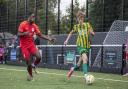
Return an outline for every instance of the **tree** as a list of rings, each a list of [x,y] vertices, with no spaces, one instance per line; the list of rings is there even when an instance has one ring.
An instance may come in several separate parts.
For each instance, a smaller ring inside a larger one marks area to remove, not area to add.
[[[6,12],[7,12],[6,1],[4,0],[0,0],[0,32],[3,32],[5,28],[5,31],[7,29],[6,20],[6,15],[7,17]]]
[[[91,0],[88,1],[90,1],[89,6],[89,18],[92,23],[94,27],[95,31],[109,31],[110,27],[114,20],[122,19],[122,14],[121,14],[123,6],[122,8],[121,4],[122,6],[122,0],[113,0],[115,1],[111,0],[95,0],[95,2],[91,2]]]
[[[71,4],[70,7],[66,9],[67,15],[62,17],[61,22],[61,28],[63,33],[69,33],[69,32],[71,29],[71,18],[72,14],[71,16],[72,11],[71,8]],[[75,0],[75,2],[73,6],[73,24],[76,24],[77,23],[76,14],[78,11],[79,10],[81,9],[84,13],[85,11],[85,6],[84,6],[80,8],[79,4],[79,0]]]
[[[14,34],[17,34],[18,27],[21,21],[25,20],[25,18],[26,20],[29,14],[30,13],[34,12],[35,5],[35,3],[36,5],[35,0],[26,0],[27,2],[25,7],[25,0],[0,0],[0,7],[2,8],[0,8],[2,12],[0,14],[2,19],[1,20],[2,24],[3,22],[3,27],[0,28],[6,28],[2,30],[6,31],[4,30],[7,29],[5,25],[8,24],[9,28],[9,31]],[[46,22],[45,13],[46,12],[45,9],[46,11],[45,6],[45,0],[36,0],[37,2],[37,14],[39,18],[37,18],[37,23],[40,27],[42,30],[43,28],[42,32],[44,32],[45,28],[45,20]],[[48,29],[50,29],[54,31],[55,29],[55,24],[57,23],[56,20],[56,14],[54,12],[54,8],[55,8],[57,4],[57,0],[47,0],[49,1],[48,4]],[[9,15],[7,18],[7,6],[8,8],[8,15]],[[19,8],[16,8],[16,4],[17,6]],[[18,1],[17,3],[15,2]]]

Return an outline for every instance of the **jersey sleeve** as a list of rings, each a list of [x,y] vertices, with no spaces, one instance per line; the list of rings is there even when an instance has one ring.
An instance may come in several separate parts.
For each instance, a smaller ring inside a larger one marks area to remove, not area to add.
[[[35,33],[37,34],[41,33],[38,26],[35,24],[33,24],[35,28]]]
[[[24,32],[25,22],[22,22],[19,27],[18,30],[20,32]]]
[[[93,29],[90,23],[88,21],[87,25],[89,30],[93,30]]]

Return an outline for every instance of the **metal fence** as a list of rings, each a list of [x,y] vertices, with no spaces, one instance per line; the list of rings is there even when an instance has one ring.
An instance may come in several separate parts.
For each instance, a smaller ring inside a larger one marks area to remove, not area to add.
[[[63,32],[62,29],[64,29],[65,26],[65,29],[70,30],[73,25],[73,0],[68,0],[69,6],[68,5],[69,11],[70,11],[68,15],[70,15],[68,19],[67,17],[64,12],[65,12],[66,8],[66,7],[63,6],[66,5],[67,2],[64,2],[64,0],[5,0],[2,5],[1,3],[0,10],[0,32],[8,32],[13,34],[17,34],[17,30],[20,23],[22,21],[27,19],[28,15],[33,12],[34,13],[36,14],[36,23],[37,23],[44,34],[48,34],[49,29],[54,34],[59,34],[66,32],[66,31]],[[61,24],[60,19],[63,20],[63,24]],[[67,27],[67,21],[69,25],[68,28]],[[64,9],[63,11],[61,10]]]
[[[124,67],[123,62],[124,56],[123,58],[124,45],[91,45],[91,48],[88,55],[89,62],[88,60],[89,70],[92,71],[103,72],[118,73],[122,73],[123,67]],[[41,66],[49,68],[66,69],[67,69],[71,66],[72,66],[77,63],[80,55],[78,54],[77,50],[76,45],[66,45],[68,46],[62,45],[38,45],[40,53],[41,53],[42,60],[39,66]],[[21,59],[21,55],[19,51],[19,48],[16,49],[12,47],[11,47],[9,48],[8,49],[8,54],[6,62],[8,64],[13,63],[11,64],[19,63],[23,64],[26,62],[23,62],[24,61],[22,57]],[[69,62],[67,62],[67,52],[73,52],[75,53],[73,59],[74,57],[74,60]],[[21,61],[22,59],[22,62]]]
[[[25,20],[31,12],[35,12],[36,14],[36,22],[39,26],[43,33],[48,34],[49,29],[51,32],[52,30],[52,34],[63,34],[67,33],[71,30],[73,25],[77,22],[76,19],[75,15],[80,8],[82,8],[84,12],[86,9],[86,15],[87,19],[91,22],[93,27],[95,31],[109,31],[109,29],[113,21],[118,20],[128,20],[127,9],[128,1],[126,0],[118,0],[114,1],[110,0],[67,0],[69,1],[63,0],[0,0],[4,2],[1,4],[0,2],[0,32],[8,32],[13,34],[17,34],[17,30],[19,25],[21,21]],[[79,1],[84,1],[84,3],[79,3],[81,2]],[[82,5],[83,4],[83,7],[79,7]]]

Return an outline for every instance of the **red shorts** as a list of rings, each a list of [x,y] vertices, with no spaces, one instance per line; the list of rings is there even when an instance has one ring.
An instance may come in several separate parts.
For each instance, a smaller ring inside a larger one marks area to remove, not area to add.
[[[25,59],[26,60],[30,60],[30,55],[34,55],[36,53],[37,49],[35,45],[31,45],[31,46],[27,48],[23,47],[21,47],[22,52],[23,56]]]

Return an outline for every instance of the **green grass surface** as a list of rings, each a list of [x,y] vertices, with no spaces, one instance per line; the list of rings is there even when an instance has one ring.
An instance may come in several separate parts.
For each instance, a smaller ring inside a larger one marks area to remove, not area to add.
[[[97,73],[92,72],[89,74],[93,74],[95,77],[95,81],[93,85],[86,85],[84,80],[82,76],[83,76],[83,73],[79,71],[77,71],[73,74],[76,76],[74,76],[69,80],[66,79],[66,75],[67,71],[63,70],[48,69],[44,68],[38,68],[38,69],[40,73],[38,74],[34,74],[34,80],[36,81],[27,81],[26,79],[27,75],[26,68],[24,67],[12,66],[4,65],[0,65],[0,89],[128,89],[128,77],[123,77],[120,75],[113,74]]]

